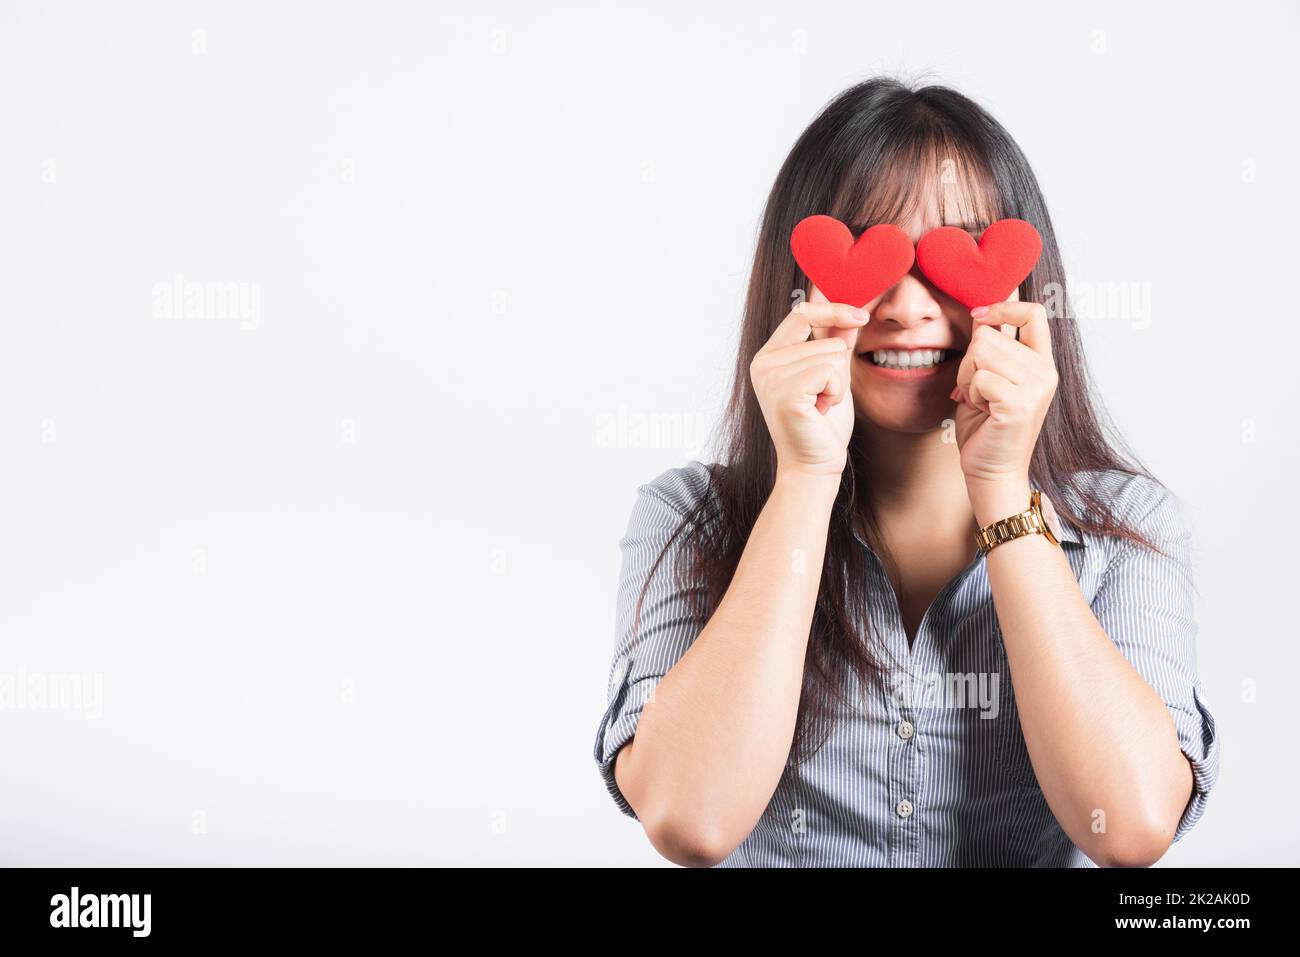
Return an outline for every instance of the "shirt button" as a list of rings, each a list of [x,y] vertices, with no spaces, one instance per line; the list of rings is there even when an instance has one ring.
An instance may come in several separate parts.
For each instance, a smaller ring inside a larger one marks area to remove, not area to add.
[[[896,732],[901,739],[905,740],[909,740],[913,737],[915,730],[913,724],[908,721],[902,721],[896,727]]]
[[[903,799],[898,802],[896,806],[896,813],[902,818],[907,818],[911,816],[914,810],[912,803],[908,799]]]

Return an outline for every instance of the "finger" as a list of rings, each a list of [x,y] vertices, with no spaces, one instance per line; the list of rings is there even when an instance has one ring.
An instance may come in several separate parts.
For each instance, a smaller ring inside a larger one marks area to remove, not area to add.
[[[848,353],[843,339],[833,336],[829,338],[809,340],[767,352],[760,352],[755,359],[755,364],[762,368],[778,369],[810,356],[831,356]]]
[[[807,301],[818,303],[830,302],[820,288],[813,284],[807,298]],[[817,327],[812,329],[811,336],[812,339],[826,338],[832,335],[834,329],[823,327]]]
[[[763,350],[780,348],[807,340],[814,329],[828,329],[843,328],[856,330],[867,323],[869,316],[866,311],[844,304],[837,303],[805,301],[797,304],[771,335]]]
[[[979,369],[972,378],[967,395],[969,403],[987,413],[994,420],[1004,419],[1013,410],[1020,390],[1006,378],[988,369]]]
[[[807,297],[807,301],[817,303],[825,303],[829,301],[820,288],[813,284]],[[835,331],[833,328],[823,327],[816,327],[812,329],[811,338],[818,339],[830,337],[834,335]]]
[[[785,382],[798,384],[802,382],[801,376],[809,370],[818,368],[823,365],[829,365],[841,372],[848,372],[847,363],[843,357],[824,353],[811,355],[791,363],[787,366],[780,368],[777,373]]]
[[[989,306],[979,307],[971,311],[973,322],[980,325],[990,325],[997,328],[1007,325],[1016,327],[1019,331],[1019,341],[1040,354],[1048,357],[1052,356],[1050,328],[1045,307],[1041,303],[1020,301],[1008,301]]]
[[[1036,373],[1028,360],[1039,361],[1035,353],[1024,344],[1014,340],[988,325],[980,325],[975,327],[971,341],[958,366],[957,384],[965,388],[976,371],[980,369],[990,369],[1017,385],[1023,385],[1034,380]]]
[[[851,327],[835,326],[817,326],[812,329],[811,340],[819,340],[839,338],[845,342],[850,350],[855,349],[861,325],[856,325]],[[810,302],[827,302],[825,298],[815,286]],[[869,318],[868,311],[863,307],[859,311]]]
[[[858,335],[858,328],[830,327],[813,327],[811,337],[813,339],[821,339],[837,337],[842,338],[847,344],[850,349],[855,348]],[[815,303],[825,303],[830,302],[821,289],[813,284],[807,301]],[[860,311],[865,314],[870,314],[864,305]]]
[[[845,342],[848,350],[855,350],[861,327],[846,328],[842,327],[831,327],[827,328],[814,328],[812,342],[819,339],[823,341],[835,339]]]
[[[814,405],[823,410],[840,402],[848,391],[848,372],[840,365],[821,357],[814,357],[807,365],[793,369],[787,384],[791,397],[800,400],[801,404]],[[825,396],[825,402],[819,401]]]

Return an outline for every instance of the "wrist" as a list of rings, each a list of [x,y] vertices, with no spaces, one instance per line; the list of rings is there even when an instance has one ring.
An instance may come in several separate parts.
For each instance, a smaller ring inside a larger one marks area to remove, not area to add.
[[[802,500],[814,503],[823,503],[829,508],[837,496],[841,483],[840,473],[809,471],[794,468],[778,467],[774,484],[773,493],[789,494]]]
[[[1029,507],[1032,489],[1027,477],[1013,480],[1004,480],[988,483],[982,482],[976,483],[968,482],[968,490],[975,521],[980,528],[1023,511]]]

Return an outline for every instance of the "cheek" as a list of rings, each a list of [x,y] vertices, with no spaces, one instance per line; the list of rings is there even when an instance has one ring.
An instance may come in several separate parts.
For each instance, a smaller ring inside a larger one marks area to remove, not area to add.
[[[970,316],[969,311],[964,311],[951,318],[952,323],[955,328],[959,330],[965,341],[969,342],[971,338],[975,324],[975,320]]]
[[[864,366],[863,360],[859,360],[855,356],[851,372],[851,385],[856,404],[861,404],[867,395],[871,394],[873,389],[873,376]]]
[[[812,283],[811,290],[807,297],[808,301],[813,302],[825,302],[829,301],[823,292],[814,284]],[[889,289],[887,291],[864,305],[864,307],[869,313],[873,313],[875,309],[888,293]]]

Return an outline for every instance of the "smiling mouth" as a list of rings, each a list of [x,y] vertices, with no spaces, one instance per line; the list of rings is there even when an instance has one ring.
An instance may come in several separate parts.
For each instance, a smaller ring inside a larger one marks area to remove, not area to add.
[[[964,353],[955,349],[914,349],[912,350],[878,350],[860,353],[858,357],[875,367],[887,370],[901,371],[935,369],[960,357]]]

